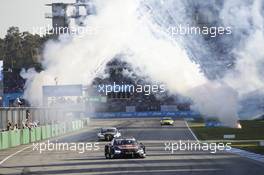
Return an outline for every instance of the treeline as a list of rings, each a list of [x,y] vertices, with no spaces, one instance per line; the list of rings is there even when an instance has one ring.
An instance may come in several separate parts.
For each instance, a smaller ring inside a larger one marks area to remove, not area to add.
[[[43,49],[44,45],[44,44],[47,40],[52,38],[53,36],[50,35],[42,36],[35,34],[34,35],[28,32],[20,32],[18,27],[10,27],[7,31],[7,32],[4,38],[0,38],[0,60],[4,60],[4,72],[9,72],[13,70],[20,70],[23,68],[28,68],[35,67],[36,70],[39,71],[42,69],[40,63],[39,62],[41,59],[41,53]]]

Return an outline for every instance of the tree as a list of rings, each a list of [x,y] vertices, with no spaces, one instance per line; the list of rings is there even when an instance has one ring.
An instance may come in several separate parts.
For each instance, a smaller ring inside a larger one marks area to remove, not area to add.
[[[0,60],[3,60],[4,56],[4,40],[0,38]]]
[[[4,56],[5,68],[10,69],[12,69],[16,67],[17,60],[21,59],[23,54],[23,49],[21,43],[21,39],[22,41],[21,35],[19,32],[19,31],[18,27],[10,27],[7,32],[7,34],[4,39],[4,50],[5,54]]]
[[[12,70],[14,69],[19,70],[23,68],[27,68],[26,69],[34,67],[37,71],[41,71],[42,69],[40,62],[43,48],[46,41],[52,39],[57,39],[55,35],[47,35],[41,36],[37,34],[32,34],[28,32],[20,32],[18,27],[10,27],[7,31],[7,33],[4,39],[0,39],[0,60],[2,60],[3,59],[5,63],[4,68],[6,70]]]

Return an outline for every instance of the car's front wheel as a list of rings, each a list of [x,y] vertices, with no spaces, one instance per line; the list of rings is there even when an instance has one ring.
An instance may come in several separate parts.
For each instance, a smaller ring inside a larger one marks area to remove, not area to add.
[[[111,158],[109,153],[105,153],[105,157],[106,159],[110,159]]]
[[[140,154],[140,158],[146,158],[146,154],[142,154],[141,156]]]
[[[106,159],[113,159],[114,158],[114,154],[112,154],[112,152],[110,148],[109,147],[107,151],[106,149],[105,155]]]
[[[114,154],[113,154],[110,152],[106,152],[105,155],[106,159],[113,159],[114,158]]]

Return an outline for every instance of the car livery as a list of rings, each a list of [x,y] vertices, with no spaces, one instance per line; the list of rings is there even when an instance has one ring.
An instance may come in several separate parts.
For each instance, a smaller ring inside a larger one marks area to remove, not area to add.
[[[146,156],[145,147],[142,143],[138,143],[136,139],[134,138],[114,138],[111,142],[105,145],[105,157],[108,159],[116,158],[129,157],[145,158]]]
[[[174,120],[170,117],[165,117],[161,119],[160,122],[161,125],[173,125],[174,124]]]

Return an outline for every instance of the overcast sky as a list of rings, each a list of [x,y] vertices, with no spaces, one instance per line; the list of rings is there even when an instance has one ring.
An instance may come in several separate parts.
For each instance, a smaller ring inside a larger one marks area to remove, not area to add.
[[[19,27],[20,31],[27,31],[31,32],[33,31],[33,27],[44,27],[50,25],[51,25],[51,19],[45,19],[45,13],[51,13],[51,7],[47,7],[44,5],[53,2],[75,2],[75,0],[1,0],[0,3],[0,23],[1,21],[0,30],[0,36],[2,39],[5,35],[7,30],[10,26],[15,26]]]

